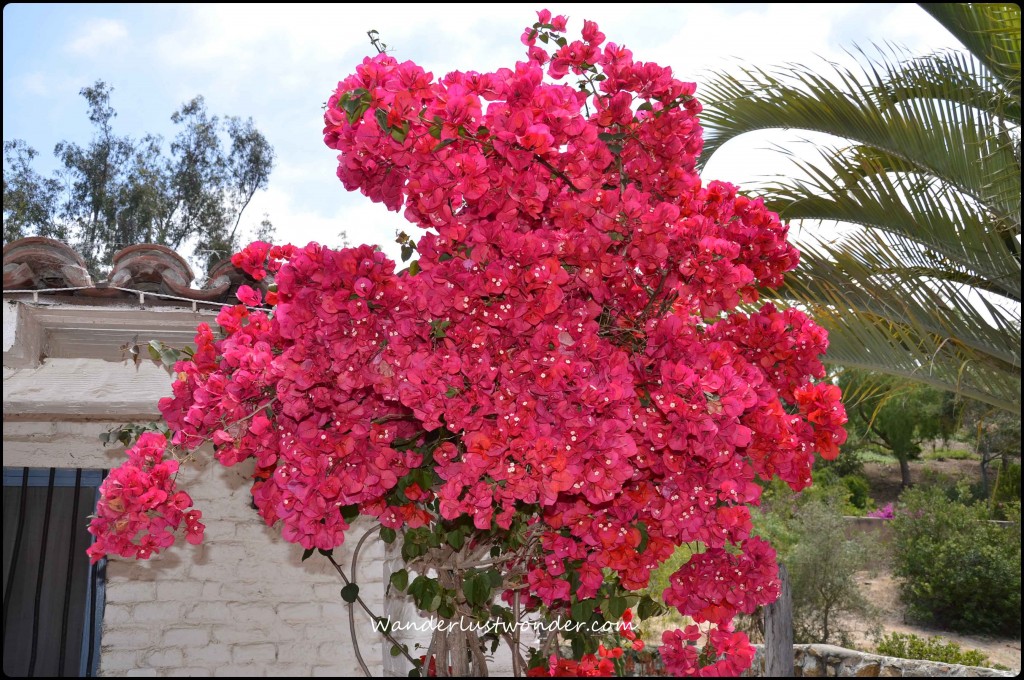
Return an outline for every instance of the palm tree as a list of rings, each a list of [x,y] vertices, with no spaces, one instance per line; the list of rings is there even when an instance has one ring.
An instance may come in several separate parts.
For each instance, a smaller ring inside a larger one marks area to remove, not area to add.
[[[806,305],[830,332],[829,363],[905,376],[1020,414],[1021,342],[1021,183],[1021,59],[1020,8],[1014,5],[970,4],[921,5],[968,49],[911,58],[892,49],[872,58],[859,52],[860,71],[833,64],[827,77],[803,66],[743,67],[738,75],[718,71],[701,89],[705,135],[704,164],[725,142],[753,130],[779,128],[828,133],[841,140],[821,147],[812,161],[789,154],[797,173],[757,188],[785,220],[799,220],[802,226],[843,223],[840,236],[822,234],[801,243],[802,265],[778,296],[784,301]]]

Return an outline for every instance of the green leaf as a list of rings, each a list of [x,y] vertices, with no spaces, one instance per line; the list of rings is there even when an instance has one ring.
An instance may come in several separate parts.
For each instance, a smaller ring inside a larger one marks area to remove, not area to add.
[[[423,554],[425,551],[424,547],[418,544],[408,541],[404,541],[402,547],[402,558],[407,562]]]
[[[607,612],[610,620],[617,620],[621,618],[627,608],[627,604],[625,598],[618,596],[609,598]]]
[[[638,106],[638,111],[653,111],[653,105],[648,101],[643,103]]]
[[[616,232],[609,232],[609,236],[612,241],[616,242],[620,242],[624,240],[623,234]]]
[[[431,337],[435,339],[442,339],[447,337],[445,331],[452,323],[448,320],[435,320],[430,321],[431,329]]]
[[[381,129],[387,132],[391,129],[387,121],[388,115],[386,111],[382,108],[378,108],[375,113],[375,117],[377,122]]]
[[[407,569],[402,569],[392,573],[390,580],[391,584],[396,588],[403,591],[408,587],[409,581],[409,575]]]
[[[542,43],[547,44],[549,41],[549,34],[545,33],[543,33],[539,35],[539,39]]]
[[[395,657],[401,656],[402,652],[401,648],[397,645],[393,644],[390,649],[390,656]]]
[[[321,555],[329,558],[333,556],[333,549],[318,549],[319,554],[321,554]]]
[[[415,245],[411,243],[404,243],[401,248],[401,259],[404,261],[408,261],[412,256],[416,249]]]
[[[584,622],[589,621],[596,607],[597,601],[593,599],[588,599],[576,602],[571,605],[571,614],[573,621],[580,622]]]
[[[565,47],[567,46],[567,42],[566,38],[559,36],[555,41],[557,45],[561,47]]]
[[[359,586],[354,583],[349,583],[341,589],[340,593],[343,600],[348,603],[353,603],[357,600],[359,592]]]
[[[459,388],[454,387],[450,387],[446,390],[445,395],[446,397],[451,398],[457,396],[460,392]],[[445,336],[440,336],[443,337]]]
[[[359,511],[358,504],[352,504],[350,505],[342,506],[340,509],[340,513],[342,518],[346,523],[350,523],[356,519],[359,515]]]
[[[445,542],[450,546],[457,551],[462,549],[465,543],[466,537],[462,532],[456,529],[451,531],[446,534]]]
[[[491,593],[491,588],[489,579],[485,574],[477,573],[466,576],[462,584],[463,593],[468,603],[475,606],[481,606],[485,604]]]
[[[305,549],[302,556],[301,561],[305,561],[315,553],[315,549],[311,548],[309,549]]]
[[[452,144],[457,141],[457,138],[450,138],[442,141],[434,147],[433,151],[438,151]]]
[[[637,608],[637,615],[642,620],[661,614],[665,608],[649,596],[646,595],[641,598]]]
[[[393,528],[387,527],[381,527],[380,532],[380,537],[383,542],[387,544],[391,544],[396,540],[397,536],[396,532]]]
[[[420,272],[421,268],[418,259],[409,264],[408,270],[410,276],[414,276]]]
[[[421,598],[426,590],[431,579],[422,575],[418,575],[409,586],[407,591],[410,596],[412,596],[416,599]]]

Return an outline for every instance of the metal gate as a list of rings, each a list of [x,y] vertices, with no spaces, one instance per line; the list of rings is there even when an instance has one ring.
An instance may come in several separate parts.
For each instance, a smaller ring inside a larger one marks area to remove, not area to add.
[[[91,566],[85,552],[93,540],[86,530],[89,515],[94,512],[100,484],[107,470],[19,468],[5,468],[3,499],[3,669],[5,677],[93,677],[97,673],[104,599],[105,559]]]

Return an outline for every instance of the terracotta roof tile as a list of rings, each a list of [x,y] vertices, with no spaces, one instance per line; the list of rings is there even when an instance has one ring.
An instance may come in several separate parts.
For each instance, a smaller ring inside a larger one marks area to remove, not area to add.
[[[30,237],[12,242],[3,248],[4,291],[37,291],[65,295],[110,299],[132,299],[140,292],[173,302],[176,298],[182,305],[191,301],[231,304],[238,302],[233,293],[243,284],[266,290],[267,282],[257,282],[226,260],[214,267],[204,287],[192,288],[195,276],[187,261],[169,247],[153,244],[139,244],[122,249],[114,255],[112,269],[106,281],[93,282],[82,257],[65,243],[44,237]]]

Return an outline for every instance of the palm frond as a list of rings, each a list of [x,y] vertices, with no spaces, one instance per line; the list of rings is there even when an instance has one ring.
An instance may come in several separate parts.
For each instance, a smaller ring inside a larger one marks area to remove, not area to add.
[[[1020,101],[1021,61],[1021,30],[1020,7],[1015,4],[983,3],[921,3],[921,7],[930,14],[951,33],[982,63],[994,74],[1001,79],[1012,96]]]
[[[818,157],[812,161],[791,157],[797,172],[794,177],[762,185],[760,189],[785,220],[821,220],[858,224],[889,235],[888,246],[913,259],[909,264],[920,269],[945,269],[949,278],[1020,302],[1021,296],[1020,244],[1012,238],[1008,258],[1008,245],[977,205],[942,183],[906,172],[894,172],[902,163],[870,148],[857,146],[840,149],[826,147],[819,149]]]
[[[956,100],[957,88],[937,83],[935,95],[927,100],[913,98],[898,102],[879,96],[888,77],[869,68],[860,74],[832,63],[829,78],[799,64],[773,70],[757,67],[743,67],[740,77],[718,71],[703,89],[704,110],[700,117],[705,130],[703,162],[727,141],[751,131],[766,129],[798,129],[828,134],[879,150],[917,168],[918,173],[936,178],[981,204],[1003,220],[1020,222],[1019,182],[1017,200],[1007,200],[1007,175],[991,170],[1017,164],[1012,150],[991,133],[998,128],[992,114],[962,106]]]
[[[705,161],[727,142],[755,129],[791,129],[825,133],[841,140],[821,147],[812,158],[786,148],[795,169],[790,176],[753,187],[780,216],[816,233],[796,241],[803,252],[801,267],[774,296],[776,301],[806,307],[831,334],[826,362],[902,376],[950,390],[1014,413],[1020,414],[1021,339],[1020,98],[1020,8],[1000,4],[927,7],[967,46],[971,53],[945,51],[916,58],[891,49],[875,57],[859,53],[859,71],[830,63],[824,74],[802,65],[740,68],[736,74],[717,72],[702,89]]]
[[[802,302],[811,303],[825,300],[834,305],[840,295],[844,306],[874,320],[883,318],[892,323],[916,329],[918,334],[938,337],[973,360],[1000,370],[1020,372],[1020,312],[996,305],[969,287],[957,283],[920,275],[869,230],[846,236],[837,243],[805,247],[802,266],[796,276],[791,277],[782,293]]]

